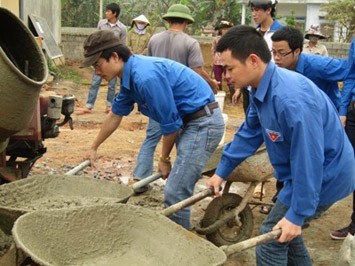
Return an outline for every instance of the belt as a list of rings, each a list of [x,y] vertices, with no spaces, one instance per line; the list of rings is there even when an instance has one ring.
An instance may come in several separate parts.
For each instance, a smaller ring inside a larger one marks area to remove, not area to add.
[[[219,107],[218,102],[212,102],[203,107],[199,110],[193,113],[186,115],[183,119],[184,124],[188,123],[189,122],[198,118],[200,118],[206,116],[207,114],[205,107],[207,107],[210,111],[211,114],[213,114],[213,109],[215,109]]]
[[[352,101],[350,104],[350,109],[351,111],[355,110],[355,101]]]

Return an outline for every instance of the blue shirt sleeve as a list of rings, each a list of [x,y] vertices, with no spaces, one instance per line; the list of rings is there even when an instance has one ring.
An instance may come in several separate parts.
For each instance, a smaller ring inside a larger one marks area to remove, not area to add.
[[[324,157],[324,138],[322,122],[322,115],[319,108],[312,108],[311,104],[298,103],[294,101],[286,100],[281,103],[281,111],[279,114],[279,123],[284,125],[284,136],[289,140],[290,146],[290,166],[292,181],[292,194],[291,205],[285,216],[291,222],[300,226],[303,224],[305,218],[313,215],[318,205],[322,182]]]
[[[222,154],[221,160],[216,170],[216,174],[225,179],[226,179],[235,168],[248,157],[254,154],[263,142],[263,138],[261,126],[255,109],[252,103],[250,103],[246,119],[241,126],[235,135],[233,140],[231,143],[227,144]]]

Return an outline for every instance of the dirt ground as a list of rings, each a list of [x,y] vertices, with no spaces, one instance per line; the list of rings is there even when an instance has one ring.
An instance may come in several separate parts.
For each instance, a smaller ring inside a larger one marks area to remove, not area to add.
[[[106,116],[104,112],[107,87],[105,83],[100,89],[94,111],[90,114],[78,116],[74,112],[72,116],[74,123],[74,130],[69,129],[68,124],[61,128],[59,137],[45,140],[47,152],[34,166],[30,175],[45,174],[63,174],[83,161],[83,157],[100,128],[101,124]],[[96,178],[103,178],[126,184],[133,171],[140,146],[145,137],[145,130],[148,119],[134,110],[129,117],[124,118],[122,124],[117,130],[99,149],[99,157],[96,171],[89,167],[78,174]],[[329,236],[330,231],[348,224],[351,211],[351,198],[349,197],[336,204],[320,219],[313,221],[308,229],[304,229],[304,237],[315,265],[334,265],[342,242],[331,240]],[[92,74],[90,69],[80,69],[74,64],[69,67],[79,70],[85,81],[79,84],[64,80],[55,81],[50,84],[50,89],[61,95],[68,94],[75,95],[77,102],[76,110],[84,107]],[[153,210],[162,209],[164,180],[159,180],[152,184],[152,189],[146,193],[131,198],[127,204],[140,205]],[[242,121],[244,116],[241,104],[231,107],[227,98],[223,109],[228,116],[225,141],[229,141]],[[231,256],[225,264],[229,266],[244,265],[255,265],[254,248],[245,252]],[[207,198],[192,206],[192,226],[196,225],[202,218],[204,211],[211,199]],[[253,211],[254,219],[254,236],[257,235],[258,228],[265,216],[259,213],[259,207],[254,207]],[[269,202],[275,187],[275,180],[273,179],[266,183],[266,195],[265,202]],[[245,184],[239,183],[233,183],[232,190],[237,193],[244,193]],[[196,191],[202,190],[205,186],[206,176],[197,183]],[[160,147],[155,156],[158,160]]]

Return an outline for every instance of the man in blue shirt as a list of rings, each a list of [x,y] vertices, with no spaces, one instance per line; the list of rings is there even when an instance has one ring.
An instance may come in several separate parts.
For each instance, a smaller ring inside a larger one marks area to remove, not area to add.
[[[227,74],[239,86],[252,85],[250,104],[246,119],[238,130],[232,142],[225,147],[221,160],[214,174],[207,183],[208,187],[213,187],[217,196],[219,195],[219,188],[222,183],[243,160],[254,154],[264,141],[275,172],[274,176],[285,184],[273,208],[261,226],[261,234],[280,228],[282,232],[278,240],[256,247],[256,254],[257,265],[288,265],[291,261],[293,265],[312,265],[311,259],[302,239],[302,226],[305,221],[319,215],[327,209],[335,202],[349,195],[355,189],[355,165],[354,152],[342,126],[336,109],[325,94],[311,81],[298,73],[277,67],[271,60],[271,55],[265,40],[254,28],[247,26],[238,26],[232,28],[222,37],[217,46],[217,51],[221,53],[222,60],[226,66]]]
[[[137,55],[132,55],[128,47],[119,43],[119,40],[112,31],[99,31],[90,35],[84,42],[85,59],[81,65],[83,67],[94,66],[96,74],[107,80],[117,77],[121,78],[121,87],[119,95],[114,99],[111,111],[102,126],[87,155],[93,165],[99,147],[115,130],[120,124],[123,116],[127,115],[134,109],[134,103],[138,104],[140,112],[158,122],[163,136],[161,156],[157,169],[162,173],[163,178],[168,178],[165,186],[164,197],[164,203],[166,207],[181,201],[189,197],[193,194],[194,187],[200,176],[204,166],[218,145],[224,133],[224,122],[221,111],[207,82],[191,69],[177,62],[167,59]],[[190,208],[185,208],[169,217],[174,221],[187,229],[190,229]],[[170,153],[175,143],[177,152],[173,167],[170,162]]]
[[[348,60],[349,66],[349,74],[346,79],[343,83],[343,89],[341,98],[341,102],[339,110],[340,118],[345,128],[346,132],[355,151],[355,38],[353,38],[349,51],[349,56]],[[331,232],[329,236],[333,239],[340,240],[345,239],[348,234],[355,235],[355,190],[353,193],[353,202],[351,220],[350,224],[337,230]]]
[[[288,26],[282,28],[275,32],[271,38],[272,42],[272,51],[276,65],[295,71],[305,76],[310,79],[322,90],[327,94],[337,109],[340,107],[340,99],[341,95],[339,90],[338,81],[344,81],[349,71],[347,60],[328,57],[311,54],[306,54],[302,53],[303,45],[303,34],[298,29]]]

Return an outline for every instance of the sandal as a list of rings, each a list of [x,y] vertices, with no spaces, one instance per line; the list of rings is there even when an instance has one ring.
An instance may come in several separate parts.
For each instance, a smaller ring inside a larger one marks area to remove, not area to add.
[[[268,215],[270,212],[273,206],[266,205],[262,205],[259,211],[262,215],[263,214]]]

